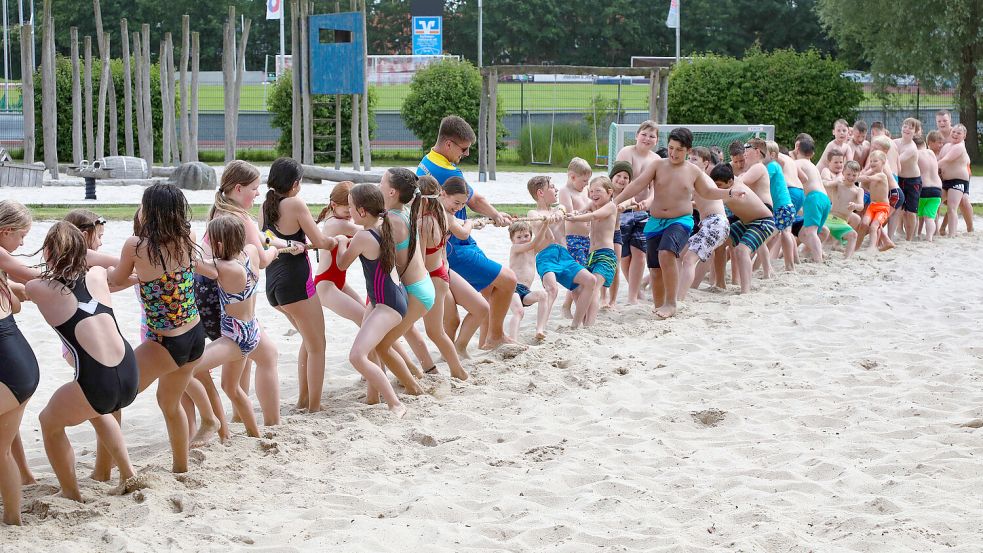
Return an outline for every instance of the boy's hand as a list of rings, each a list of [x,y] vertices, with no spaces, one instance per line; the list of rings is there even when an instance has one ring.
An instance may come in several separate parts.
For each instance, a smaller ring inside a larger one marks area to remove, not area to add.
[[[512,221],[511,215],[504,213],[499,212],[493,219],[494,226],[502,227],[509,226]]]

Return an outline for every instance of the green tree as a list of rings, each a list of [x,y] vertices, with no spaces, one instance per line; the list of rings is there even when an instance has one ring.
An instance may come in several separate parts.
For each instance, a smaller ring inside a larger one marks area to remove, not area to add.
[[[923,2],[912,0],[900,0],[893,2],[879,2],[848,0],[818,0],[817,10],[823,25],[842,47],[858,47],[870,63],[872,73],[881,76],[907,74],[915,76],[923,83],[934,83],[949,79],[956,79],[960,121],[970,132],[966,145],[972,160],[978,163],[981,159],[978,129],[979,100],[983,62],[983,4],[978,0],[953,0],[945,2]]]

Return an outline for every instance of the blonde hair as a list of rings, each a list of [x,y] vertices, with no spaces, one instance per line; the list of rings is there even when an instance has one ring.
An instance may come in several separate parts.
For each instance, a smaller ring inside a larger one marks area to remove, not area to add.
[[[870,153],[869,159],[873,160],[876,159],[886,162],[887,157],[885,153],[880,150],[875,150]]]
[[[528,222],[522,221],[518,221],[510,224],[508,228],[510,239],[513,239],[516,233],[524,231],[532,233],[532,226]]]
[[[228,194],[237,186],[249,184],[260,177],[260,172],[256,167],[242,160],[233,160],[224,169],[219,187],[215,193],[214,204],[209,212],[208,219],[211,220],[222,213],[249,217],[249,213],[242,207],[229,198]]]
[[[570,162],[567,169],[568,173],[572,173],[578,176],[588,175],[592,174],[592,169],[589,163],[585,160],[579,157],[574,157]]]
[[[767,141],[766,146],[767,152],[769,156],[777,157],[780,151],[779,145],[774,141]]]
[[[651,130],[655,132],[657,136],[659,131],[657,123],[652,120],[644,120],[640,125],[638,130],[636,134],[647,130]]]
[[[0,230],[6,229],[17,230],[26,230],[31,226],[32,218],[30,211],[22,204],[13,200],[2,200],[0,203]],[[12,304],[11,295],[11,291],[7,282],[7,276],[5,272],[0,269],[0,299],[4,299],[8,306]]]
[[[890,150],[891,146],[891,139],[884,135],[882,135],[875,138],[871,141],[871,147],[875,148],[879,151],[886,152]]]
[[[858,173],[861,172],[862,168],[858,162],[854,160],[851,160],[846,162],[844,166],[844,170],[851,170]]]
[[[609,194],[613,194],[613,184],[610,178],[605,175],[601,175],[593,178],[590,182],[590,186],[594,186],[596,184],[600,184]]]

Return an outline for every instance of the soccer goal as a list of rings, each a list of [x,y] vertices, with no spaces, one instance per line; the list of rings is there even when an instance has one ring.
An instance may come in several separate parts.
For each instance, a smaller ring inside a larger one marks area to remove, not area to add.
[[[658,128],[659,140],[653,151],[666,146],[669,132],[677,127],[687,127],[693,134],[693,145],[708,147],[717,146],[723,151],[726,157],[728,146],[735,140],[742,142],[752,138],[763,138],[767,140],[774,140],[774,125],[714,125],[660,124]],[[615,161],[618,152],[625,146],[634,144],[640,124],[624,124],[612,123],[609,129],[608,152],[608,171]]]

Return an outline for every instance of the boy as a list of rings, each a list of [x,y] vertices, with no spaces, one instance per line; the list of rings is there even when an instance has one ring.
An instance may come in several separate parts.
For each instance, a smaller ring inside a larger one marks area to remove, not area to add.
[[[735,183],[732,167],[726,164],[719,164],[711,170],[710,177],[719,188],[728,191],[728,196],[722,200],[736,217],[729,226],[729,235],[735,250],[735,263],[742,294],[749,292],[752,272],[751,257],[759,248],[763,251],[758,255],[768,258],[767,241],[777,230],[771,211],[752,189],[740,183]]]
[[[628,278],[628,304],[636,304],[640,299],[646,263],[646,244],[644,229],[649,217],[647,210],[652,191],[647,187],[634,196],[636,207],[624,211],[621,217],[621,232],[625,243],[622,252],[622,258],[631,258],[626,262],[622,262],[622,269]],[[627,162],[631,166],[632,175],[638,175],[647,168],[649,164],[661,157],[652,151],[658,143],[658,125],[653,121],[647,120],[640,124],[636,137],[636,144],[622,148],[617,154],[616,162]]]
[[[724,207],[723,201],[718,199],[707,199],[697,192],[694,196],[694,205],[699,215],[699,229],[688,241],[686,250],[682,258],[680,276],[677,295],[679,301],[685,300],[688,290],[695,284],[697,264],[708,262],[712,255],[714,258],[715,275],[719,276],[718,283],[723,279],[726,268],[726,249],[725,242],[729,235],[730,225]],[[706,271],[696,283],[697,288]],[[711,167],[706,170],[707,174],[713,171]]]
[[[865,121],[861,120],[857,120],[852,128],[851,139],[849,145],[852,151],[852,160],[856,161],[863,166],[869,153],[870,145],[866,138],[867,130],[867,125]]]
[[[853,159],[852,155],[853,151],[848,142],[850,139],[850,128],[845,119],[839,119],[834,122],[833,133],[833,139],[826,146],[820,158],[819,169],[823,169],[826,165],[826,159],[828,151],[834,148],[838,149],[843,152],[846,159],[849,160]]]
[[[511,307],[513,316],[509,324],[509,335],[514,340],[518,339],[519,325],[524,315],[524,308],[538,303],[536,334],[536,341],[543,341],[546,336],[546,326],[550,313],[550,309],[556,299],[556,291],[555,287],[549,292],[544,290],[530,291],[536,274],[535,256],[550,243],[549,219],[543,219],[534,239],[531,225],[527,222],[521,221],[512,223],[508,229],[512,246],[510,250],[510,267],[517,277],[517,284]]]
[[[676,301],[678,286],[678,258],[687,244],[693,226],[692,203],[694,190],[709,199],[722,199],[728,195],[715,187],[706,174],[694,165],[686,161],[688,153],[692,146],[692,132],[684,126],[671,130],[668,141],[667,158],[655,160],[625,188],[615,201],[620,202],[628,199],[647,188],[653,189],[653,197],[649,207],[650,218],[645,227],[647,243],[647,263],[650,270],[654,310],[657,317],[664,319],[675,315],[677,308]]]
[[[837,149],[832,149],[827,154],[827,164],[821,171],[820,175],[824,185],[829,186],[829,183],[841,182],[843,178],[842,173],[844,165],[846,162],[844,154]]]
[[[907,118],[902,122],[901,137],[894,142],[898,152],[898,181],[904,195],[902,222],[905,233],[906,241],[912,241],[915,235],[918,221],[917,216],[919,200],[922,183],[922,177],[919,167],[919,159],[918,150],[912,139],[921,133],[921,124],[919,120],[914,118]]]
[[[918,150],[918,163],[922,178],[922,185],[917,214],[919,221],[919,231],[924,227],[927,241],[932,242],[936,231],[936,218],[941,204],[942,190],[942,182],[938,172],[938,161],[935,154],[930,150],[926,148],[926,142],[919,135],[912,139]]]
[[[951,133],[952,129],[951,122],[951,113],[947,110],[940,110],[935,113],[936,130],[940,135],[943,141],[948,142],[951,138]]]
[[[551,205],[556,202],[557,191],[548,176],[535,176],[528,181],[527,188],[531,196],[536,202],[536,208],[528,212],[528,217],[549,219],[548,227],[550,231],[549,242],[536,256],[536,269],[541,278],[548,295],[555,298],[558,283],[572,292],[576,310],[573,314],[573,328],[577,328],[584,323],[593,294],[595,285],[595,280],[589,271],[575,261],[565,246],[564,233],[565,224],[562,217],[557,216]]]
[[[854,228],[860,224],[861,218],[853,210],[858,206],[863,206],[864,200],[863,190],[856,181],[862,168],[856,160],[845,163],[841,178],[823,182],[831,199],[831,215],[826,222],[826,227],[830,233],[831,237],[845,244],[845,259],[850,259],[857,247],[858,234]]]
[[[568,165],[566,185],[559,191],[558,198],[559,204],[565,208],[567,213],[579,212],[585,209],[590,202],[585,191],[592,174],[592,169],[587,161],[575,156]],[[587,266],[587,255],[590,249],[589,230],[589,223],[567,221],[565,228],[566,247],[573,259],[582,266]],[[563,306],[563,313],[568,318],[572,318],[571,308],[573,300],[571,294],[567,294]]]
[[[883,151],[876,149],[869,154],[869,167],[862,172],[858,178],[861,183],[866,184],[870,191],[871,201],[862,221],[870,227],[871,243],[870,248],[885,251],[896,246],[885,229],[890,209],[888,202],[889,196],[889,178],[885,172],[887,157]]]
[[[784,173],[778,159],[780,152],[778,144],[773,141],[767,141],[766,146],[767,159],[765,161],[769,179],[769,183],[776,223],[779,230],[778,238],[772,241],[780,241],[786,271],[794,271],[794,264],[796,251],[794,238],[792,232],[792,227],[795,217],[795,209],[785,180]]]
[[[729,145],[728,150],[730,157],[730,163],[735,177],[741,175],[745,171],[746,163],[744,153],[745,149],[741,142],[735,140]]]
[[[590,251],[586,268],[595,276],[595,289],[585,323],[587,327],[595,323],[599,307],[601,288],[611,288],[615,277],[617,266],[617,258],[615,254],[613,238],[618,224],[618,212],[617,205],[613,203],[613,185],[607,176],[599,176],[591,180],[589,194],[592,202],[587,212],[574,214],[567,213],[566,221],[590,222]]]
[[[813,141],[808,139],[803,139],[797,145],[798,158],[794,161],[804,178],[803,183],[805,198],[803,206],[803,225],[800,236],[807,250],[815,261],[823,262],[823,249],[818,233],[825,226],[831,207],[831,203],[823,185],[819,170],[811,161],[815,150],[815,145]]]
[[[960,124],[953,127],[950,134],[950,143],[945,145],[942,149],[942,154],[938,161],[942,182],[946,195],[947,212],[945,224],[947,228],[946,236],[952,237],[956,236],[958,224],[957,212],[963,209],[963,216],[966,222],[967,232],[973,232],[972,210],[971,203],[967,212],[962,204],[968,203],[969,187],[969,165],[970,161],[964,141],[968,130],[964,125]]]
[[[905,199],[904,193],[898,183],[896,164],[892,164],[892,155],[897,159],[897,148],[893,141],[885,134],[881,134],[873,139],[871,143],[871,151],[880,151],[885,154],[885,162],[881,171],[888,177],[889,195],[889,204],[891,208],[888,225],[888,234],[893,237],[900,220],[900,215]],[[868,155],[868,170],[870,164]]]

